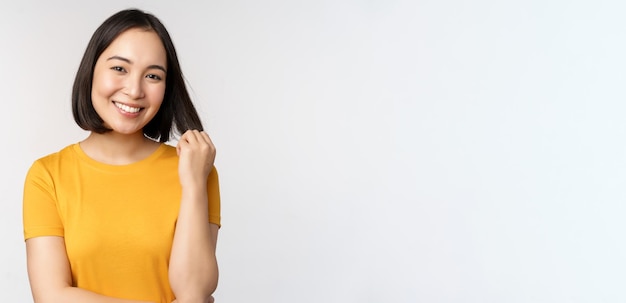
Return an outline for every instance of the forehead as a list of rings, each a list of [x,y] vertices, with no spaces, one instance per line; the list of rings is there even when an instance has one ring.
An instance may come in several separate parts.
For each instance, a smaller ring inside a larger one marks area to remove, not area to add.
[[[103,52],[98,60],[105,60],[113,56],[119,56],[128,59],[134,63],[150,65],[155,64],[165,65],[167,60],[166,52],[162,42],[158,35],[152,30],[148,30],[137,28],[131,28],[119,34]]]

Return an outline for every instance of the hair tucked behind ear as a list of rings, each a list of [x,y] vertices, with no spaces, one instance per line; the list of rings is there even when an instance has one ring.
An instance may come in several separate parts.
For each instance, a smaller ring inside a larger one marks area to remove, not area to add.
[[[93,107],[91,95],[93,76],[95,65],[102,52],[124,31],[134,28],[140,28],[154,31],[161,39],[167,55],[167,64],[166,87],[162,104],[156,115],[143,129],[144,135],[160,142],[165,142],[169,140],[171,135],[175,133],[179,134],[191,129],[203,130],[201,121],[188,93],[173,43],[164,25],[154,15],[135,9],[121,11],[108,18],[93,34],[82,59],[75,80],[72,93],[72,109],[75,121],[81,128],[98,133],[104,133],[112,130],[105,127],[102,120]]]

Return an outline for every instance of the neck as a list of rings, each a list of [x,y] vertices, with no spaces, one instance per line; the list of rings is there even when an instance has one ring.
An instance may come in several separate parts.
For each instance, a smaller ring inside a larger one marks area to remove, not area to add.
[[[92,132],[84,141],[80,142],[80,146],[87,155],[97,161],[108,164],[121,165],[130,164],[141,160],[147,157],[155,151],[160,144],[159,143],[145,137],[142,132],[135,134],[127,135],[116,133],[111,131],[103,134]]]

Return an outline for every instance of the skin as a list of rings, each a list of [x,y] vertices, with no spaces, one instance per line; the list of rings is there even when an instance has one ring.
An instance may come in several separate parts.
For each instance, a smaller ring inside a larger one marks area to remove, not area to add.
[[[129,164],[145,158],[156,150],[160,144],[144,137],[142,129],[156,114],[163,100],[167,65],[166,52],[159,38],[154,32],[141,29],[131,29],[119,35],[102,54],[96,63],[92,87],[92,99],[95,110],[112,131],[103,134],[91,133],[80,145],[84,152],[92,158],[103,163],[118,165]],[[215,254],[218,226],[207,222],[208,212],[206,185],[208,176],[212,169],[216,152],[213,144],[207,133],[191,129],[182,135],[176,148],[179,156],[178,170],[182,187],[181,203],[169,265],[169,278],[172,289],[177,298],[176,303],[213,302],[212,294],[217,286],[218,269]],[[35,303],[131,303],[143,301],[125,300],[104,296],[71,286],[72,282],[70,267],[63,237],[33,237],[26,242],[28,272]],[[131,114],[122,112],[116,103],[140,109],[137,113]],[[207,260],[199,263],[193,260]]]

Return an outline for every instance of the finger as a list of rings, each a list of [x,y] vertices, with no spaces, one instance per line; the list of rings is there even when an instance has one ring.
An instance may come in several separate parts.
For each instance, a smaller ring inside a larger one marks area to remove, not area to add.
[[[191,144],[193,144],[197,142],[197,137],[194,131],[195,130],[188,130],[181,136],[181,140],[183,140]]]
[[[182,134],[179,139],[179,143],[182,142],[187,142],[187,138],[189,131],[190,130],[186,131],[183,133]]]
[[[194,140],[194,143],[199,144],[204,142],[204,140],[201,135],[199,130],[195,129],[191,131],[190,135],[192,135]]]
[[[203,131],[200,133],[204,141],[208,144],[212,146],[213,144],[213,143],[208,134],[204,131]]]

